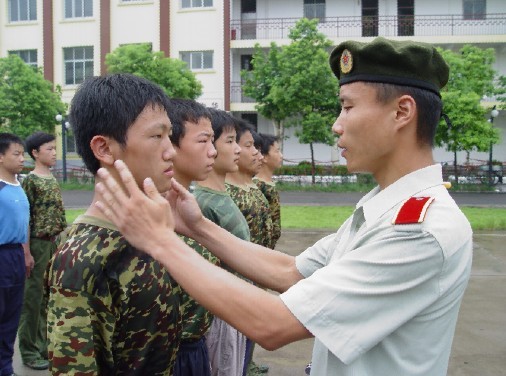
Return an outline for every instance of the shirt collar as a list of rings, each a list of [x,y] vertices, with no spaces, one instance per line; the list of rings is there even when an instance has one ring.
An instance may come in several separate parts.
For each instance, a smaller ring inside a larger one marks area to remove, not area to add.
[[[442,168],[440,164],[436,164],[414,171],[402,177],[392,184],[382,190],[376,187],[363,197],[357,204],[356,208],[362,208],[366,224],[373,223],[384,214],[400,203],[406,200],[410,197],[414,196],[429,188],[443,184],[442,175]]]

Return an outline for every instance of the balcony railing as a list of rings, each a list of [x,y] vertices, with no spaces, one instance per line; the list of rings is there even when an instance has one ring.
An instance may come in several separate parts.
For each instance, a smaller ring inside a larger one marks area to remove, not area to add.
[[[242,83],[240,82],[231,82],[231,102],[236,103],[255,103],[256,101],[252,98],[248,97],[243,93],[242,88]]]
[[[365,17],[357,16],[327,17],[321,18],[317,28],[329,38],[347,38],[373,36],[383,36],[387,37],[398,36],[458,36],[481,35],[506,35],[506,13],[495,13],[476,17],[468,20],[463,14],[437,15],[393,16],[369,16]],[[268,18],[270,19],[231,20],[231,39],[236,40],[271,39],[287,39],[290,29],[294,27],[299,18]]]

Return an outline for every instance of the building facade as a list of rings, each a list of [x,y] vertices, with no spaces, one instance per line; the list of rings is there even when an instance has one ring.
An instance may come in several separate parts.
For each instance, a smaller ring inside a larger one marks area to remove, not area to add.
[[[495,70],[506,76],[506,1],[500,0],[228,0],[0,0],[0,57],[16,53],[27,63],[42,68],[45,78],[62,87],[64,102],[70,102],[77,87],[87,76],[106,74],[105,55],[121,45],[137,43],[150,43],[154,51],[162,51],[168,56],[186,61],[203,85],[203,94],[198,100],[206,105],[230,111],[253,122],[261,133],[274,133],[272,122],[256,113],[253,101],[242,94],[240,71],[251,67],[253,48],[257,43],[267,50],[273,41],[280,45],[289,44],[288,33],[300,17],[319,18],[319,29],[335,44],[350,39],[369,41],[378,35],[400,40],[410,39],[427,42],[456,51],[466,44],[474,44],[484,48],[494,48],[496,52]],[[309,146],[299,144],[292,129],[287,129],[283,155],[289,164],[311,159]],[[494,146],[494,159],[506,161],[506,111],[500,111],[493,124],[502,131],[501,144]],[[345,163],[334,146],[315,145],[315,157],[320,163]],[[437,148],[435,155],[437,162],[451,162],[454,155]],[[486,153],[470,153],[471,160],[476,163],[486,163],[490,155]],[[484,98],[483,105],[490,108],[497,103],[494,98]],[[70,139],[66,149],[72,153],[73,147]],[[458,158],[461,163],[466,157],[463,152]]]

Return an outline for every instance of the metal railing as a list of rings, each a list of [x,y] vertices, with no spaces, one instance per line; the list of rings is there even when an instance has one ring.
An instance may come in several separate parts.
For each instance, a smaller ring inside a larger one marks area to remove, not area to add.
[[[231,82],[231,102],[236,103],[255,103],[256,101],[252,98],[248,97],[243,93],[242,84],[241,82]]]
[[[396,36],[449,36],[484,35],[506,35],[506,13],[496,13],[476,16],[472,20],[461,14],[436,15],[392,16],[369,16],[365,17],[357,16],[324,17],[320,19],[318,30],[329,38],[379,36],[391,37]],[[231,20],[231,39],[243,40],[264,39],[287,39],[290,29],[294,27],[299,18],[270,18],[266,19]]]

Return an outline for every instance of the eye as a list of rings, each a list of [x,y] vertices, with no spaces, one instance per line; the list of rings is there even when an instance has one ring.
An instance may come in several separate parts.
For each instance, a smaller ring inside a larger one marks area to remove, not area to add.
[[[162,138],[162,134],[156,134],[152,136],[153,138],[160,139]]]

